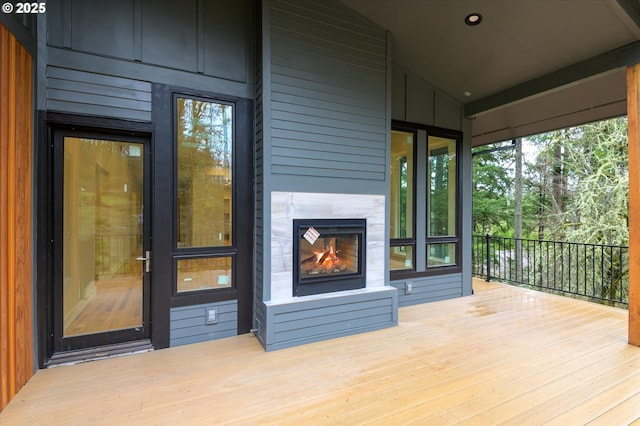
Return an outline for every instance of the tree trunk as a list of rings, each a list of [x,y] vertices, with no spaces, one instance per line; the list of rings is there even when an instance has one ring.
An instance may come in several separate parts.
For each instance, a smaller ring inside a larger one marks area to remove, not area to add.
[[[522,252],[522,192],[523,188],[522,165],[523,161],[522,146],[522,139],[520,138],[515,140],[515,169],[514,220],[515,255],[516,280],[521,283],[522,279],[523,265]]]

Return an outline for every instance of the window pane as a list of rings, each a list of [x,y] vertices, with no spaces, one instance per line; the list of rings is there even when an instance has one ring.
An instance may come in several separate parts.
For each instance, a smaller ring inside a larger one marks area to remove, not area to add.
[[[177,176],[177,199],[178,203],[177,234],[178,247],[228,246],[232,244],[231,230],[232,206],[232,179],[233,115],[231,106],[210,102],[179,98],[177,102],[177,135],[178,153]]]
[[[390,270],[414,270],[414,257],[413,252],[414,247],[410,245],[408,246],[394,246],[390,248]]]
[[[456,235],[456,173],[457,169],[456,154],[456,140],[429,136],[428,142],[428,236],[451,236]]]
[[[135,259],[143,254],[143,218],[144,146],[140,144],[107,140],[64,137],[63,232],[63,337],[97,333],[142,326],[143,322],[143,287],[142,282],[143,264]]]
[[[427,267],[434,267],[456,265],[456,243],[445,243],[443,244],[429,244],[427,248],[428,252]]]
[[[391,140],[391,189],[390,193],[391,199],[390,238],[409,238],[413,237],[413,195],[414,191],[413,174],[414,176],[413,166],[414,162],[413,153],[414,134],[400,131],[392,131]]]
[[[208,258],[186,259],[177,261],[177,292],[184,292],[226,288],[232,287],[232,257],[216,257],[214,258]]]

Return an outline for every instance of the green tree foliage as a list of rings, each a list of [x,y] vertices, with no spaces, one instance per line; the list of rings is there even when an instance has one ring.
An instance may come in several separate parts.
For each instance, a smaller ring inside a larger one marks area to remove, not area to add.
[[[544,238],[595,244],[624,245],[628,244],[628,166],[627,143],[627,120],[625,116],[569,129],[565,129],[533,137],[530,139],[540,150],[534,162],[528,165],[527,193],[529,198],[537,207],[537,222]]]
[[[536,240],[532,248],[524,257],[511,253],[512,247],[503,247],[504,253],[493,259],[494,267],[501,271],[512,270],[511,276],[525,276],[538,286],[571,293],[576,292],[593,299],[613,303],[626,301],[628,286],[628,257],[626,250],[615,246],[628,246],[628,125],[626,116],[571,128],[563,129],[527,138],[522,196],[523,212],[523,238]],[[514,150],[488,152],[474,157],[473,225],[475,234],[486,233],[510,237],[512,233],[514,194],[511,167]],[[571,242],[579,245],[547,243],[543,240]]]
[[[473,168],[473,228],[475,234],[506,234],[513,228],[513,213],[512,200],[513,178],[512,174],[513,162],[513,156],[511,150],[490,151],[491,149],[508,146],[505,143],[482,146],[474,149]]]

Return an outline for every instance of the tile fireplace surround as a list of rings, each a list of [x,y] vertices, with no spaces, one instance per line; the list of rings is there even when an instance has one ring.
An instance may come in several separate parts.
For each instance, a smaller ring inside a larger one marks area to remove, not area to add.
[[[384,288],[385,243],[385,200],[384,195],[315,193],[284,192],[272,192],[271,204],[271,277],[270,300],[271,304],[294,302],[297,298],[307,300],[338,296],[345,293],[372,291]],[[367,219],[366,240],[366,289],[306,296],[298,298],[292,296],[293,276],[293,219]]]

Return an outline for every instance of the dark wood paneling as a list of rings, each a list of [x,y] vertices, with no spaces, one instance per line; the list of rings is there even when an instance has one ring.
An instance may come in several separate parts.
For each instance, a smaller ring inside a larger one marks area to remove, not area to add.
[[[32,166],[32,58],[3,25],[0,25],[0,236],[0,320],[0,409],[4,407],[33,374],[32,263],[32,218],[31,214]]]

